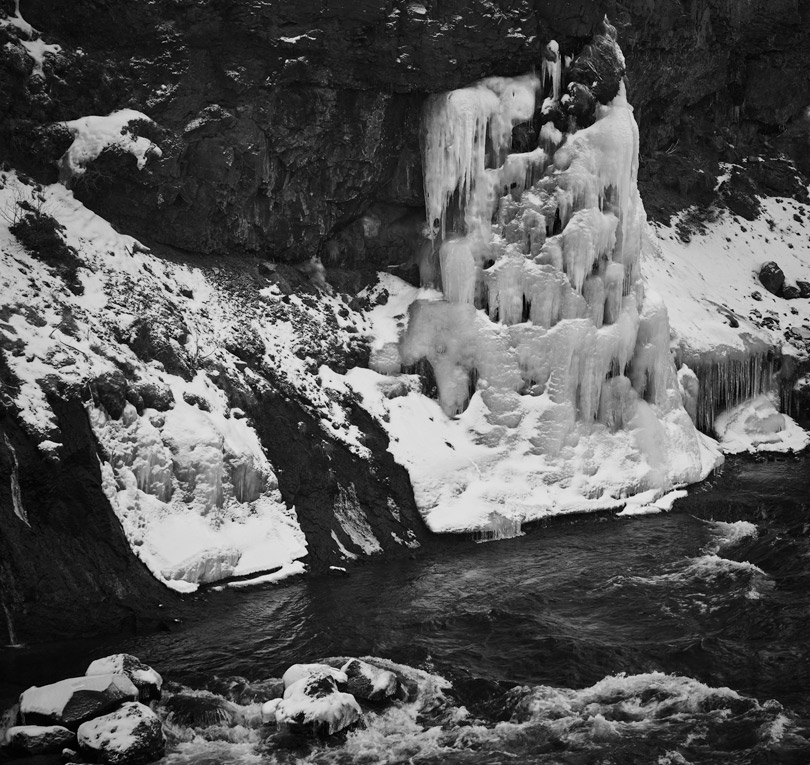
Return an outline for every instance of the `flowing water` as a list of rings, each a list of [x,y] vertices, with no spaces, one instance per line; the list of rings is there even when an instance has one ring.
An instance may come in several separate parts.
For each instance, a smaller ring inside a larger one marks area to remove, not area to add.
[[[0,701],[9,702],[21,689],[82,672],[92,658],[119,650],[137,655],[175,683],[220,694],[238,702],[236,724],[191,728],[170,724],[170,762],[175,763],[659,763],[810,763],[810,499],[810,457],[791,457],[768,461],[737,460],[678,502],[671,513],[621,519],[595,518],[531,529],[521,538],[485,544],[446,539],[410,560],[367,564],[342,578],[326,577],[295,581],[282,586],[200,595],[200,617],[167,634],[0,652]],[[324,657],[365,655],[394,660],[421,687],[418,701],[381,712],[368,711],[366,726],[331,744],[292,742],[258,725],[250,685],[281,674],[290,664]]]

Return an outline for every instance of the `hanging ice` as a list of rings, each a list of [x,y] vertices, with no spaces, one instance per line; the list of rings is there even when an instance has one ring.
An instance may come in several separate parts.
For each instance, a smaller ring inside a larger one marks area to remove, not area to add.
[[[540,77],[489,78],[464,89],[429,97],[424,113],[422,139],[427,222],[432,246],[424,249],[422,273],[431,273],[431,286],[443,286],[443,299],[413,301],[399,349],[403,366],[429,361],[438,388],[438,401],[447,416],[459,416],[456,430],[472,444],[465,462],[454,457],[438,461],[427,446],[409,450],[400,442],[403,460],[408,463],[422,510],[434,530],[483,530],[553,512],[616,504],[623,497],[648,490],[658,494],[702,478],[715,465],[716,455],[697,432],[683,406],[669,346],[669,327],[665,306],[654,295],[645,295],[638,262],[646,242],[646,216],[637,190],[638,130],[622,83],[611,103],[597,105],[594,124],[579,130],[573,118],[565,135],[551,124],[566,75],[558,45],[550,44]],[[510,154],[514,126],[534,121],[537,149]],[[406,403],[391,405],[392,415]]]

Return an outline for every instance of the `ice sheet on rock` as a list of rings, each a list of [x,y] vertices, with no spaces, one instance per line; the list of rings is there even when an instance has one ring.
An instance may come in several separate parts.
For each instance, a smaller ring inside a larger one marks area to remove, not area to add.
[[[128,403],[120,420],[113,420],[100,407],[90,407],[88,411],[93,429],[109,456],[112,473],[108,494],[134,548],[150,569],[170,586],[183,592],[220,579],[283,567],[306,554],[306,542],[293,512],[282,503],[274,474],[262,450],[256,434],[243,419],[225,418],[223,409],[206,412],[177,396],[174,408],[156,417],[148,410],[141,415]]]
[[[130,127],[130,123],[139,121],[152,122],[145,114],[132,109],[123,109],[104,116],[88,116],[63,123],[74,136],[74,140],[60,160],[66,178],[83,175],[87,165],[94,160],[106,149],[113,148],[132,155],[136,158],[138,168],[142,170],[150,156],[160,157],[162,153],[159,147],[143,136],[137,136]]]
[[[810,444],[810,435],[789,416],[778,412],[771,397],[764,395],[759,395],[742,403],[737,406],[718,415],[713,424],[722,450],[730,454],[745,452],[779,452],[800,451]]]

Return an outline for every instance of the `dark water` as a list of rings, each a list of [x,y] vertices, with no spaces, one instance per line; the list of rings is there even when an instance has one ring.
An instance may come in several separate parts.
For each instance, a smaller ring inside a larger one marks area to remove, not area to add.
[[[418,762],[725,763],[810,763],[810,457],[791,457],[770,461],[737,460],[678,502],[671,513],[622,519],[595,519],[532,529],[522,538],[484,544],[444,541],[411,560],[365,565],[347,577],[304,580],[277,587],[208,594],[199,598],[201,618],[168,634],[0,652],[0,696],[11,697],[29,685],[82,673],[92,657],[120,651],[134,653],[170,679],[195,688],[215,688],[212,678],[238,675],[254,680],[280,676],[290,664],[335,655],[374,655],[444,676],[457,686],[432,702],[434,719],[422,708],[401,721],[392,719],[337,747],[281,755],[252,735],[235,743],[182,744],[172,762]],[[510,683],[538,687],[500,696]],[[466,719],[457,711],[463,704],[472,713]]]

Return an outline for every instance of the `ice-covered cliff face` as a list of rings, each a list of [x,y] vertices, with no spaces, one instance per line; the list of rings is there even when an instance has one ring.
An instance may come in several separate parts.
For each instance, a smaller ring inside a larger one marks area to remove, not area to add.
[[[717,451],[696,429],[683,406],[669,346],[669,326],[665,306],[658,297],[645,291],[638,258],[649,243],[644,209],[637,190],[638,131],[623,85],[609,104],[598,106],[594,124],[562,134],[550,117],[568,107],[575,90],[560,96],[562,62],[553,43],[541,76],[485,79],[471,86],[429,98],[423,114],[423,164],[429,242],[421,256],[422,293],[410,289],[405,326],[398,343],[399,362],[405,370],[429,363],[441,411],[432,409],[414,393],[391,409],[391,433],[414,429],[420,416],[428,439],[410,451],[401,443],[394,451],[409,467],[417,498],[431,528],[438,531],[478,530],[498,535],[519,529],[522,522],[566,510],[616,506],[632,495],[645,495],[636,502],[652,501],[676,487],[702,479],[716,463]],[[532,120],[540,103],[538,146],[511,153],[513,128]],[[372,368],[391,374],[394,347],[388,343],[372,359]],[[609,28],[605,38],[622,57]]]

